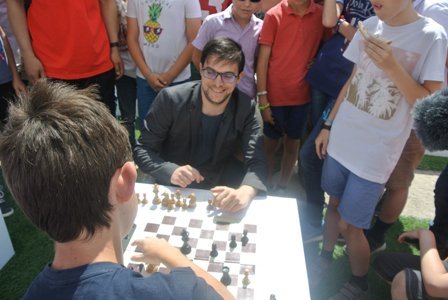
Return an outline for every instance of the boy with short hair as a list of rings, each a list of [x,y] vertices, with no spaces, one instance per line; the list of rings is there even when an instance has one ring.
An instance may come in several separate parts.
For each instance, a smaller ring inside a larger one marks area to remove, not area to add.
[[[341,91],[334,107],[316,140],[316,150],[320,158],[326,156],[322,180],[322,188],[331,196],[326,215],[323,249],[312,270],[313,277],[329,267],[337,237],[340,231],[346,240],[352,274],[350,281],[345,284],[335,299],[359,299],[367,296],[367,277],[370,253],[368,243],[362,230],[369,228],[376,204],[384,189],[384,185],[398,160],[411,130],[412,120],[410,113],[413,105],[416,101],[440,89],[444,78],[444,63],[446,59],[447,37],[442,27],[431,19],[420,16],[413,7],[412,0],[380,0],[372,2],[376,16],[365,21],[365,27],[369,33],[364,39],[358,32],[344,54],[344,56],[355,63],[353,73]]]
[[[223,285],[163,240],[155,238],[135,241],[143,249],[143,253],[134,259],[148,263],[163,263],[173,270],[168,275],[156,273],[146,278],[122,265],[123,259],[122,238],[129,232],[137,212],[138,205],[134,190],[137,174],[132,158],[127,132],[99,101],[94,89],[79,90],[60,83],[50,83],[39,79],[27,95],[21,95],[16,103],[11,105],[9,120],[0,138],[0,157],[5,178],[15,199],[33,223],[55,241],[55,255],[53,260],[35,279],[25,295],[25,299],[146,299],[206,299],[233,298]]]

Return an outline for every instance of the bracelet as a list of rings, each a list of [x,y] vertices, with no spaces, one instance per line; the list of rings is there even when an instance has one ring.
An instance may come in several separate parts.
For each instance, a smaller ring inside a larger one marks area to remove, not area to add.
[[[270,103],[268,103],[264,105],[258,105],[258,109],[261,111],[268,109],[270,107]]]
[[[120,47],[120,43],[118,42],[111,42],[110,45],[111,48],[116,47]]]
[[[257,94],[255,94],[259,97],[260,96],[267,95],[268,94],[267,91],[260,91],[262,92],[257,92]]]
[[[330,125],[323,123],[321,127],[321,130],[325,129],[330,131],[332,126],[333,125]]]
[[[333,124],[333,120],[328,118],[328,117],[324,118],[323,117],[324,122],[329,124],[331,126]]]
[[[335,27],[335,32],[337,33],[339,30],[340,25],[345,22],[345,19],[343,15],[341,15],[341,16],[337,23]]]

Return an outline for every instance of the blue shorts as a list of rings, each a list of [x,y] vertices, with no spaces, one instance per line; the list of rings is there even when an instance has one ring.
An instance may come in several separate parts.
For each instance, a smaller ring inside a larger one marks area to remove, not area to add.
[[[339,200],[338,211],[344,221],[358,228],[369,229],[375,210],[375,208],[384,190],[385,183],[381,184],[364,179],[354,174],[333,158],[328,154],[324,162],[321,185],[323,190],[327,192],[330,196]]]
[[[303,129],[306,123],[309,106],[309,104],[303,104],[305,105],[291,106],[286,106],[270,107],[272,112],[273,117],[275,122],[275,126],[265,122],[264,121],[263,134],[272,139],[278,139],[286,134],[289,138],[294,139],[301,139],[302,135]]]

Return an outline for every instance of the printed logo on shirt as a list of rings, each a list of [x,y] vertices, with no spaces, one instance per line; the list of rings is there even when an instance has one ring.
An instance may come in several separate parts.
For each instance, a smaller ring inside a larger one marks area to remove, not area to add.
[[[143,28],[143,33],[145,38],[149,43],[153,44],[157,42],[159,38],[163,31],[163,29],[160,24],[157,20],[159,19],[163,9],[162,4],[157,2],[154,2],[149,6],[148,11],[149,20],[144,23]]]
[[[364,51],[361,51],[360,62],[358,65],[356,73],[353,78],[347,94],[346,100],[359,109],[371,115],[380,119],[387,120],[391,119],[394,115],[397,109],[399,102],[404,98],[396,86],[382,70],[377,67]],[[393,48],[394,55],[398,61],[404,68],[407,72],[411,74],[420,58],[420,54],[397,48]],[[364,48],[363,43],[360,47]]]

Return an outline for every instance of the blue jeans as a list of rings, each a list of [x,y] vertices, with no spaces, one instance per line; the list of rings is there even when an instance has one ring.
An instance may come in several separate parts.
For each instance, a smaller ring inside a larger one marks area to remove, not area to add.
[[[327,106],[334,98],[331,96],[315,88],[311,88],[311,95],[310,108],[311,120],[313,128],[315,127],[322,115],[322,114]]]
[[[143,122],[152,104],[158,93],[158,92],[151,88],[146,79],[137,76],[136,81],[137,79],[137,86],[138,112],[140,128],[143,128],[144,124]],[[172,86],[184,83],[190,81],[190,79],[187,80],[169,84]]]
[[[133,148],[136,142],[135,135],[136,104],[137,100],[137,92],[136,79],[125,75],[123,77],[116,81],[116,86],[118,101],[119,106],[123,125],[125,126],[128,132],[129,136],[129,140],[132,147]]]
[[[323,190],[321,187],[321,180],[323,164],[323,160],[320,160],[316,153],[315,146],[315,140],[320,132],[323,121],[322,117],[320,115],[313,129],[300,150],[300,168],[303,176],[307,202],[306,201],[305,212],[307,220],[314,226],[320,226],[323,218],[323,212],[322,212],[325,199]],[[331,99],[327,105],[325,111],[331,110],[335,102],[335,99]]]

